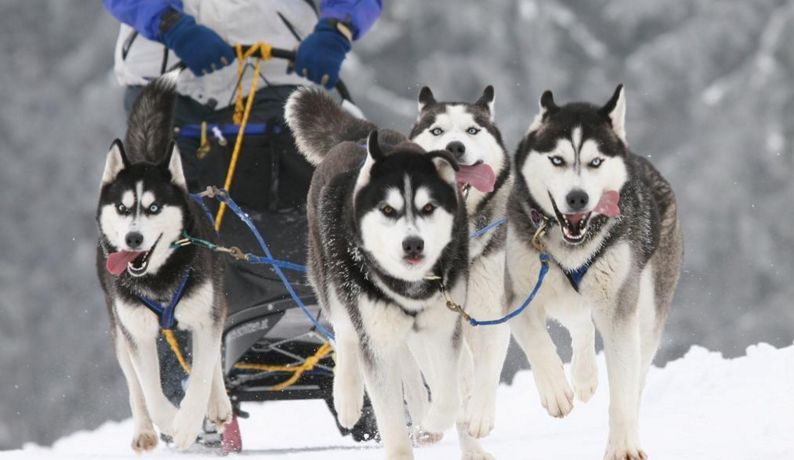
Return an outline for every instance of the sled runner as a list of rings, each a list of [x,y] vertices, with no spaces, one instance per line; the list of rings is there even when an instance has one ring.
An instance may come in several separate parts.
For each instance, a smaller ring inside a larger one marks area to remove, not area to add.
[[[243,449],[236,417],[247,417],[241,403],[256,401],[307,399],[323,399],[334,415],[332,396],[333,365],[330,326],[321,316],[312,291],[301,268],[305,258],[306,224],[304,201],[313,170],[295,150],[293,139],[278,110],[253,111],[251,107],[263,102],[255,86],[267,81],[259,74],[259,61],[274,58],[294,60],[294,52],[258,44],[250,46],[237,46],[238,78],[236,102],[226,115],[181,124],[178,116],[175,131],[191,192],[200,192],[215,186],[223,188],[219,196],[203,196],[203,202],[221,237],[222,247],[206,248],[230,253],[225,278],[226,294],[229,312],[223,335],[223,358],[226,387],[234,408],[234,419],[221,436],[208,426],[198,442],[213,447],[221,445],[226,453]],[[351,434],[356,441],[377,439],[377,428],[368,402],[361,419],[351,432],[340,427],[342,434]],[[345,85],[340,80],[336,88],[345,106],[357,111]],[[270,87],[265,97],[286,99],[293,87]],[[242,88],[239,83],[245,72],[254,72],[252,88]],[[261,262],[273,259],[284,262],[279,267]],[[186,348],[176,346],[172,350],[176,355]],[[199,240],[180,243],[202,245]]]

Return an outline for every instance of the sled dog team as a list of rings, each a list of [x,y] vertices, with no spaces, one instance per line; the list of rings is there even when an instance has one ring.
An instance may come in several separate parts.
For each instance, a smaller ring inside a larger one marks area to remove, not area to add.
[[[361,416],[365,393],[371,399],[387,459],[413,459],[412,443],[435,443],[449,427],[456,425],[463,459],[492,459],[478,441],[494,428],[497,385],[512,332],[530,362],[542,405],[553,417],[565,417],[574,407],[574,397],[586,403],[599,385],[595,351],[595,326],[603,337],[610,395],[609,434],[604,459],[645,459],[638,433],[639,406],[645,378],[659,341],[680,273],[683,245],[674,196],[669,184],[645,158],[629,152],[626,135],[626,95],[621,84],[603,107],[579,102],[558,106],[549,90],[540,97],[540,109],[514,153],[508,153],[495,122],[495,90],[489,86],[475,102],[440,102],[426,86],[419,94],[418,117],[408,136],[351,116],[322,90],[306,88],[296,91],[287,102],[285,117],[301,153],[316,167],[307,199],[309,279],[335,333],[334,403],[340,424],[351,429]],[[157,444],[154,424],[184,450],[194,442],[205,417],[220,427],[232,418],[231,405],[225,391],[219,349],[226,312],[219,256],[199,248],[171,246],[185,233],[214,242],[214,231],[189,196],[178,151],[169,137],[175,82],[164,76],[146,87],[131,113],[125,140],[114,142],[106,159],[97,216],[100,232],[97,263],[111,318],[117,356],[128,384],[134,424],[133,450],[146,452]],[[193,332],[192,375],[179,409],[162,395],[155,341],[160,330],[178,325]],[[573,351],[570,382],[545,326],[548,318],[556,319],[570,331]],[[479,321],[500,318],[525,303],[543,268],[548,270],[534,300],[523,313],[502,324],[473,326],[450,303]],[[414,432],[409,434],[405,414],[406,404]]]

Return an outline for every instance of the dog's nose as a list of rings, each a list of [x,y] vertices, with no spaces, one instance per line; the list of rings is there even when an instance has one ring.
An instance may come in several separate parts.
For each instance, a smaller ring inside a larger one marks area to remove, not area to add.
[[[576,212],[580,211],[584,209],[588,203],[589,198],[587,193],[583,190],[579,189],[575,189],[568,194],[566,198],[567,203],[570,211]]]
[[[453,141],[446,146],[446,150],[452,154],[456,159],[460,159],[465,153],[465,147],[463,143],[458,141]]]
[[[125,236],[125,241],[128,247],[132,249],[136,249],[142,245],[144,238],[142,234],[138,232],[130,232]]]
[[[411,257],[417,257],[421,255],[423,251],[424,247],[424,243],[423,239],[418,237],[413,236],[407,238],[403,240],[402,245],[406,256]]]

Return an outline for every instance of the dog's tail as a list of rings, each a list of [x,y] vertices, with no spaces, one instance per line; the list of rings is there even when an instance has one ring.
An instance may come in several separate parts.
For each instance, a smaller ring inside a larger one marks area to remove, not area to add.
[[[357,141],[365,139],[370,132],[377,128],[374,124],[354,116],[342,109],[340,105],[323,90],[314,88],[304,87],[292,93],[285,106],[285,119],[295,138],[298,149],[311,164],[319,165],[328,151],[335,146],[344,141]]]
[[[132,163],[145,162],[159,164],[170,154],[169,150],[173,137],[173,118],[176,95],[177,70],[163,75],[146,85],[137,98],[129,115],[126,135],[124,145],[127,156]]]

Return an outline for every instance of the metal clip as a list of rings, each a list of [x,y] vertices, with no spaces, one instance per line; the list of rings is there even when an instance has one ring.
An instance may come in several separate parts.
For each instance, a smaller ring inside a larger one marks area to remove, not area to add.
[[[249,260],[248,259],[245,253],[238,247],[234,246],[235,247],[227,248],[227,252],[233,257],[238,260],[245,261]]]
[[[183,238],[172,243],[172,246],[177,247],[183,247],[188,246],[193,243],[192,242],[189,238]]]
[[[545,236],[547,229],[547,222],[544,220],[541,226],[539,226],[532,238],[531,241],[532,246],[539,252],[545,252],[545,244],[540,240]]]
[[[472,318],[463,308],[460,304],[456,303],[452,298],[443,282],[440,277],[434,275],[439,281],[439,289],[445,299],[446,307],[450,310],[461,315],[465,319],[470,322]]]

